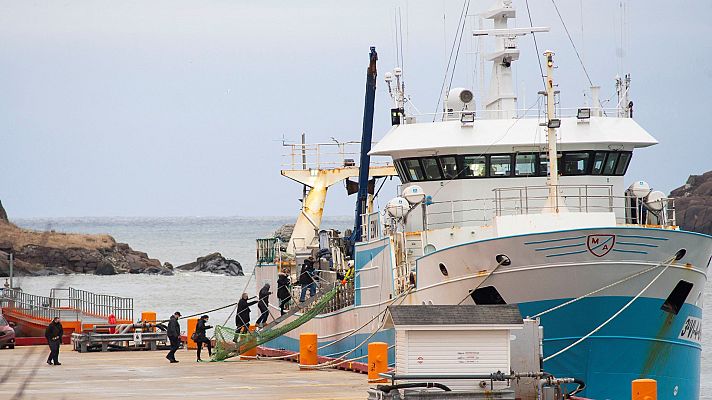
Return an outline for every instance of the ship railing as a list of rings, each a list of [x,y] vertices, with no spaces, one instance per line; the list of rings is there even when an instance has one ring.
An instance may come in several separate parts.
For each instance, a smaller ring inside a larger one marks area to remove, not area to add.
[[[412,114],[406,117],[404,124],[420,122],[433,122],[451,120],[457,120],[461,121],[468,116],[470,123],[474,117],[474,121],[486,119],[500,119],[509,118],[513,114],[517,119],[526,118],[532,118],[545,119],[546,115],[546,108],[531,108],[525,109],[521,108],[512,110],[490,110],[482,109],[455,111],[446,112],[442,111],[434,113],[420,113]],[[591,111],[590,116],[615,117],[619,117],[621,110],[620,108],[601,108],[595,109],[591,107]],[[557,118],[568,118],[579,117],[579,110],[589,108],[587,107],[580,107],[576,108],[557,108]]]
[[[66,301],[60,301],[51,297],[41,296],[30,294],[17,289],[4,288],[0,297],[0,301],[2,308],[8,312],[15,312],[38,319],[49,321],[56,317],[60,317],[64,319],[70,319],[79,320],[79,311],[70,306],[70,302]]]
[[[626,195],[619,196],[613,195],[613,185],[557,185],[556,189],[557,195],[551,200],[549,194],[549,186],[534,186],[499,188],[493,190],[493,197],[488,198],[436,201],[427,206],[426,219],[427,229],[489,224],[495,217],[499,216],[546,213],[564,209],[571,212],[593,213],[598,212],[614,212],[618,224],[651,225],[667,227],[677,226],[673,198],[663,198],[653,207],[634,197]]]
[[[287,149],[282,156],[281,168],[285,170],[332,169],[348,167],[358,167],[360,156],[360,147],[361,143],[356,141],[350,141],[346,142],[322,143],[283,143],[283,147]],[[391,164],[386,161],[371,160],[370,166],[386,166]]]

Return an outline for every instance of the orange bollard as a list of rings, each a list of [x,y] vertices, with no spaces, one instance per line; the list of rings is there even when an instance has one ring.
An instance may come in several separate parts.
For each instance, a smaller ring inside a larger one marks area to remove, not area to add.
[[[240,359],[252,359],[256,358],[257,354],[257,347],[248,350],[240,353]],[[252,333],[256,330],[256,325],[250,325],[249,331]]]
[[[318,362],[318,354],[317,352],[318,348],[317,333],[301,333],[300,336],[300,344],[299,361],[300,365],[316,365]]]
[[[157,316],[156,312],[148,311],[146,311],[141,313],[141,321],[144,321],[148,323],[156,325],[157,321]],[[155,332],[156,328],[154,327],[149,329],[148,331]]]
[[[189,318],[187,321],[187,337],[186,344],[188,349],[197,349],[197,343],[191,338],[196,329],[198,318]]]
[[[652,379],[637,379],[632,381],[632,400],[657,400],[657,382]]]
[[[373,342],[368,344],[368,383],[382,383],[389,381],[378,374],[387,372],[388,368],[388,344],[383,342]]]

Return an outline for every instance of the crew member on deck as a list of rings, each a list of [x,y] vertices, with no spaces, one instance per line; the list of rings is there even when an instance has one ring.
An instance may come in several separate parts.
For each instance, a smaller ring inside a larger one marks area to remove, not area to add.
[[[211,343],[210,339],[206,336],[206,330],[210,329],[213,327],[207,324],[209,317],[208,315],[202,315],[198,321],[196,326],[194,342],[195,341],[197,345],[197,362],[203,361],[201,359],[201,351],[204,342],[207,346],[209,356],[212,356],[212,350]]]
[[[49,356],[47,360],[47,364],[52,365],[62,365],[58,360],[63,333],[63,328],[60,321],[60,317],[55,317],[52,321],[47,327],[45,332],[45,336],[48,342],[50,350]]]
[[[290,282],[289,273],[288,269],[284,268],[279,274],[277,282],[278,287],[277,292],[277,296],[279,300],[280,310],[281,315],[285,315],[285,310],[287,307],[291,298]]]
[[[238,303],[236,314],[236,327],[237,333],[249,333],[250,319],[250,306],[256,304],[258,301],[248,301],[249,298],[247,293],[243,293],[241,298]]]
[[[256,323],[261,329],[267,321],[269,314],[268,308],[269,306],[269,296],[273,293],[270,290],[270,284],[266,282],[262,288],[259,292],[259,300],[258,307],[260,311],[260,315],[256,322]]]
[[[179,361],[175,359],[175,354],[180,345],[180,326],[178,322],[178,318],[181,317],[181,313],[176,311],[170,318],[167,328],[167,336],[169,340],[170,344],[170,350],[166,357],[171,363],[176,363]]]

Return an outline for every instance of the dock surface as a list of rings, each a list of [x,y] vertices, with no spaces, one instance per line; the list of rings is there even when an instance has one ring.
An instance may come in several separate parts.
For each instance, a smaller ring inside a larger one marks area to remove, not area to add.
[[[180,398],[301,399],[366,399],[368,386],[367,375],[337,370],[300,371],[296,363],[276,360],[258,360],[205,363],[196,363],[195,351],[181,349],[175,354],[180,363],[170,364],[165,358],[166,351],[107,352],[79,353],[71,350],[71,346],[64,345],[61,350],[60,357],[61,366],[52,366],[45,364],[49,350],[47,346],[17,347],[13,350],[0,350],[0,376],[8,380],[0,379],[0,399],[84,399],[145,398],[157,399]]]

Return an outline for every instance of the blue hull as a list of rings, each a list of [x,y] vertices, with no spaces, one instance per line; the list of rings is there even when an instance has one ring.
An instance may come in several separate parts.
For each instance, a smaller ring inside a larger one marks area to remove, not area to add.
[[[626,310],[597,333],[573,348],[546,362],[544,368],[555,376],[580,378],[586,382],[587,388],[581,395],[598,400],[615,400],[631,398],[631,381],[640,378],[650,378],[658,381],[658,391],[660,399],[699,400],[701,346],[694,342],[677,338],[688,316],[701,318],[701,309],[686,303],[677,316],[660,309],[663,301],[659,299],[639,298]],[[595,297],[584,299],[542,316],[541,323],[544,328],[544,357],[553,354],[585,335],[606,320],[631,299],[627,297]],[[370,335],[362,332],[320,350],[319,354],[323,356],[338,357],[355,347]],[[533,315],[562,303],[562,299],[519,304],[522,316]],[[267,347],[299,351],[298,340],[285,335],[268,343]],[[383,341],[391,345],[395,343],[394,330],[378,332],[370,341]],[[349,359],[364,357],[358,362],[366,362],[367,347],[364,345],[345,357]],[[391,364],[395,359],[394,349],[389,349]],[[320,346],[328,344],[333,341],[323,341]]]
[[[639,298],[619,316],[595,334],[578,345],[545,363],[545,370],[557,376],[576,377],[586,381],[587,387],[583,395],[598,400],[631,398],[631,381],[640,378],[656,379],[658,385],[658,396],[662,399],[670,398],[689,400],[699,400],[699,386],[701,347],[698,343],[678,338],[688,316],[701,318],[701,309],[686,303],[677,315],[661,310],[662,299]],[[587,298],[542,316],[541,323],[544,328],[544,358],[566,347],[604,322],[629,301],[629,297],[596,297]],[[533,315],[561,303],[557,300],[532,302],[519,305],[522,316]]]

